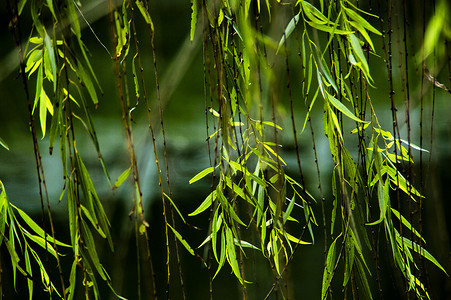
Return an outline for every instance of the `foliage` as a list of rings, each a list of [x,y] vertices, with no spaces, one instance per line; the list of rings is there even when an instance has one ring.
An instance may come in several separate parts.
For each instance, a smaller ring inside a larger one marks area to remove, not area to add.
[[[39,226],[23,211],[9,202],[2,183],[1,188],[1,230],[0,245],[5,245],[11,259],[14,281],[17,270],[27,278],[30,300],[33,294],[33,280],[56,298],[73,299],[81,281],[87,298],[100,298],[99,279],[116,294],[109,274],[102,264],[95,236],[107,241],[110,251],[114,251],[111,225],[90,173],[77,146],[79,124],[91,139],[110,188],[117,189],[130,177],[133,194],[137,262],[138,294],[142,298],[140,282],[147,268],[150,272],[154,298],[157,294],[142,190],[134,143],[134,109],[145,106],[157,171],[163,212],[166,259],[166,298],[171,297],[171,261],[176,258],[182,288],[183,280],[178,244],[207,266],[210,276],[210,293],[213,298],[213,280],[227,265],[243,287],[243,298],[247,298],[246,287],[252,280],[246,273],[246,248],[261,253],[272,270],[274,279],[267,297],[276,292],[287,298],[288,268],[298,250],[318,243],[318,226],[323,226],[324,264],[321,299],[326,299],[333,289],[333,282],[342,278],[343,294],[372,299],[377,294],[370,282],[375,277],[380,294],[382,290],[378,258],[382,254],[378,244],[385,244],[395,266],[404,278],[407,290],[419,298],[430,297],[421,272],[424,258],[447,273],[440,264],[424,247],[425,240],[405,204],[421,208],[424,198],[420,189],[412,186],[413,152],[428,153],[421,142],[419,147],[410,141],[410,122],[407,139],[401,139],[394,100],[391,7],[385,25],[384,17],[367,12],[350,0],[312,2],[301,0],[288,3],[264,1],[191,1],[191,28],[187,31],[191,42],[202,37],[207,142],[211,165],[194,176],[188,183],[193,184],[207,177],[211,179],[210,193],[189,216],[209,213],[209,230],[200,247],[206,247],[208,255],[201,257],[176,225],[176,218],[186,227],[190,227],[172,196],[155,40],[156,27],[147,1],[130,0],[119,3],[109,1],[108,13],[113,46],[108,50],[115,72],[117,92],[129,155],[129,167],[112,183],[100,148],[89,106],[102,105],[97,94],[102,93],[83,36],[80,22],[86,21],[79,1],[22,0],[8,2],[11,19],[10,26],[18,48],[21,74],[27,101],[43,211],[46,202],[52,234]],[[65,183],[60,199],[67,207],[70,245],[57,240],[55,236],[40,151],[34,119],[37,114],[43,138],[48,137],[50,154],[58,143]],[[449,21],[444,13],[447,4],[442,0],[437,6],[442,13],[436,14],[425,32],[424,44],[417,57],[433,86],[450,91],[436,80],[437,70],[428,71],[428,65],[445,56],[439,40],[449,40]],[[372,91],[377,83],[370,67],[370,57],[386,61],[393,123],[392,129],[381,126],[373,104]],[[322,110],[322,130],[327,138],[334,169],[321,171],[330,173],[332,198],[324,196],[312,118],[317,118],[316,110]],[[298,147],[311,138],[318,179],[318,191],[307,185],[302,167],[305,163]],[[151,95],[141,59],[140,44],[145,39],[151,43],[155,97]],[[31,246],[31,240],[55,258],[60,272],[60,285],[49,276],[40,256]],[[290,136],[296,149],[298,171],[294,173],[283,157],[285,136]],[[63,274],[57,246],[69,248],[73,257],[69,278]],[[20,22],[26,12],[30,13],[33,24],[26,43],[22,46]],[[406,47],[402,86],[409,104],[408,54]],[[32,260],[39,266],[41,279],[39,283],[31,267]],[[298,122],[298,102],[305,105],[305,116]],[[29,94],[30,82],[35,82],[34,100]],[[146,34],[138,30],[138,21],[146,25]],[[375,235],[376,230],[384,230],[385,237]],[[7,143],[0,139],[0,144],[8,150]],[[325,209],[330,202],[333,207],[332,212]],[[272,24],[284,22],[283,29]],[[175,248],[175,256],[171,254],[171,242]],[[321,207],[321,218],[314,214]],[[311,137],[304,130],[310,126]],[[28,224],[32,233],[20,221]]]

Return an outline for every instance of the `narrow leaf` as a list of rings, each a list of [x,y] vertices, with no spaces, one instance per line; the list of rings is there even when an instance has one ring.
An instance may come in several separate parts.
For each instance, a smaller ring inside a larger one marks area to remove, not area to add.
[[[191,179],[189,180],[189,184],[191,184],[201,179],[207,175],[213,172],[216,169],[213,167],[209,167],[200,172]]]
[[[216,190],[213,190],[200,205],[196,210],[189,214],[187,215],[190,216],[194,216],[206,210],[213,202],[216,198]]]
[[[131,172],[131,167],[130,167],[124,171],[118,178],[114,184],[112,189],[114,190],[121,186],[122,183],[127,179]]]
[[[348,117],[358,122],[360,122],[364,123],[364,121],[363,121],[358,118],[341,102],[333,96],[329,94],[327,94],[327,97],[330,103],[341,112],[347,116]]]
[[[295,28],[299,20],[300,16],[299,13],[292,18],[285,29],[285,30],[279,42],[278,48],[276,52],[277,53],[278,53],[280,49],[284,44],[286,40],[291,34]]]
[[[194,256],[195,255],[194,251],[184,238],[171,226],[168,224],[166,225],[172,230],[174,234],[177,238],[187,250],[190,254]]]
[[[141,14],[145,20],[148,25],[149,25],[152,32],[154,32],[154,26],[151,17],[149,13],[144,5],[144,3],[140,0],[136,0],[135,2],[138,7],[139,10]]]

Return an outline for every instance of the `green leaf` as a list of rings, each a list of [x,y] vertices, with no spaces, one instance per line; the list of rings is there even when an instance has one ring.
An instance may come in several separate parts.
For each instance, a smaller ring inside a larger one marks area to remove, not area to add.
[[[20,16],[26,3],[27,3],[27,0],[19,0],[18,5],[17,3],[18,11],[18,15]]]
[[[77,262],[75,259],[72,264],[69,280],[69,283],[70,285],[68,289],[69,290],[67,294],[68,298],[68,300],[70,300],[74,299],[75,288],[76,284],[76,272]]]
[[[295,237],[287,232],[283,232],[283,234],[288,240],[297,244],[301,244],[306,245],[312,244],[311,242],[307,242]],[[279,229],[278,230],[279,232]]]
[[[187,242],[173,227],[168,224],[166,225],[172,230],[174,234],[177,238],[187,250],[191,255],[195,256],[194,250],[191,247]]]
[[[331,104],[341,112],[347,116],[355,121],[365,123],[365,122],[356,117],[345,105],[333,96],[327,93],[327,98]]]
[[[357,276],[363,288],[360,290],[363,290],[364,299],[367,299],[372,300],[372,294],[369,285],[367,277],[364,269],[362,264],[359,259],[354,260],[356,261],[357,269],[359,276]]]
[[[395,169],[391,167],[387,167],[386,170],[389,175],[392,182],[393,183],[397,186],[404,192],[411,197],[412,200],[416,201],[416,200],[413,195],[423,198],[425,198],[402,176],[400,172]]]
[[[343,283],[343,287],[345,287],[350,279],[353,268],[354,263],[355,245],[354,247],[355,240],[352,238],[350,233],[348,233],[345,243],[345,252],[344,250],[345,257],[344,278]]]
[[[402,224],[405,226],[413,233],[425,243],[425,241],[424,239],[418,231],[411,225],[409,221],[402,216],[397,210],[391,207],[391,211],[400,221],[401,219]]]
[[[189,180],[189,184],[191,184],[201,179],[207,175],[213,172],[216,169],[213,167],[209,167],[200,172],[191,179]]]
[[[186,224],[186,222],[182,214],[174,202],[171,197],[170,197],[165,193],[163,191],[163,196],[167,198],[170,202],[172,206],[176,211],[184,223]]]
[[[107,281],[107,274],[106,274],[102,265],[100,262],[96,249],[96,248],[92,234],[88,227],[88,225],[82,219],[81,224],[81,228],[83,240],[85,245],[85,249],[98,273],[104,281]]]
[[[80,24],[78,18],[77,12],[75,6],[76,5],[75,1],[67,1],[66,6],[67,4],[68,14],[68,23],[70,23],[70,27],[73,31],[77,38],[80,39],[81,37],[81,33]]]
[[[44,239],[36,235],[33,235],[31,234],[23,228],[22,227],[22,232],[29,238],[36,243],[45,250],[56,258],[57,258],[57,253],[53,247],[49,242],[48,240],[44,240]]]
[[[196,27],[197,22],[198,18],[198,5],[197,0],[191,0],[191,11],[192,9],[191,18],[191,23],[190,36],[190,40],[193,41]]]
[[[72,247],[69,245],[61,242],[57,240],[54,240],[53,237],[48,234],[44,235],[44,230],[36,223],[22,210],[12,204],[10,205],[18,212],[21,217],[25,222],[37,235],[43,239],[45,235],[46,236],[46,240],[50,243],[54,243],[60,246],[67,247]]]
[[[234,239],[233,236],[231,229],[228,227],[225,228],[226,234],[225,232],[226,238],[226,247],[227,259],[231,267],[233,272],[242,284],[244,284],[244,282],[241,276],[238,261],[236,256]]]
[[[213,190],[200,205],[196,210],[189,214],[187,215],[190,216],[194,216],[200,213],[201,213],[211,206],[211,204],[215,201],[216,197],[216,190]]]
[[[283,220],[283,224],[285,224],[287,220],[288,217],[290,216],[295,203],[295,195],[294,193],[292,200],[288,199],[289,203],[289,204],[285,212],[284,211]]]
[[[134,79],[135,94],[137,101],[139,101],[140,95],[139,85],[138,76],[136,71],[135,60],[136,59],[138,54],[134,54],[136,55],[133,58],[132,65],[133,81]],[[130,113],[131,113],[134,108],[133,107],[130,111]]]
[[[10,150],[9,147],[5,141],[0,137],[0,145],[5,148],[5,149]]]
[[[402,237],[402,240],[404,244],[411,249],[424,257],[430,261],[443,271],[446,275],[448,275],[446,271],[445,270],[435,258],[426,250],[422,247],[416,243],[404,237]]]
[[[114,190],[121,186],[122,183],[127,179],[131,172],[131,167],[130,167],[124,171],[118,178],[114,184],[112,189]]]
[[[374,225],[378,224],[383,221],[385,217],[387,209],[390,205],[389,190],[390,188],[389,183],[389,179],[387,178],[383,187],[381,182],[378,183],[378,197],[380,212],[380,216],[378,220],[374,222],[366,224],[369,225]]]
[[[341,236],[338,236],[332,243],[329,248],[326,260],[326,264],[324,270],[323,276],[322,287],[321,299],[325,299],[331,283],[336,262],[336,243],[338,239]]]
[[[51,70],[53,78],[53,90],[55,93],[56,89],[57,77],[56,72],[57,74],[57,68],[56,63],[54,50],[53,46],[52,41],[46,31],[45,33],[44,40],[44,44],[47,52],[51,68]]]
[[[279,44],[276,53],[277,54],[282,46],[284,45],[286,40],[291,34],[295,28],[299,21],[300,15],[299,13],[293,17],[288,24],[279,42]]]
[[[26,270],[29,275],[32,276],[32,270],[29,256],[28,249],[28,245],[25,249],[24,255],[25,263]],[[32,279],[27,277],[27,281],[29,296],[29,300],[32,300],[33,298],[33,283]]]
[[[222,214],[223,213],[219,214],[220,209],[216,209],[214,215],[211,227],[212,234],[211,235],[212,247],[215,258],[218,262],[217,249],[217,233],[220,231],[222,223]]]
[[[77,75],[88,91],[89,94],[93,103],[93,104],[98,105],[98,99],[96,91],[93,83],[90,77],[86,72],[82,65],[80,64],[79,63],[77,70]]]
[[[101,237],[102,236],[103,238],[107,238],[106,237],[105,233],[101,229],[99,225],[95,222],[91,214],[87,208],[84,205],[80,205],[80,207],[84,214],[91,223],[97,230]]]
[[[213,277],[214,279],[216,276],[222,268],[225,262],[227,253],[226,248],[226,240],[224,230],[225,229],[221,230],[221,249],[219,262],[218,267]],[[217,261],[219,260],[216,257]]]
[[[139,10],[145,21],[150,27],[151,31],[154,32],[154,26],[150,15],[146,8],[141,0],[136,0],[135,2]]]
[[[370,76],[368,64],[360,44],[359,40],[353,33],[349,33],[348,37],[352,49],[358,60],[362,65],[361,69],[366,77],[372,80],[371,76]]]
[[[260,250],[259,248],[246,241],[242,240],[239,240],[235,238],[234,241],[236,246],[247,248],[250,248],[256,250]]]
[[[229,161],[229,164],[234,168],[237,170],[241,171],[244,175],[250,179],[254,180],[256,183],[264,187],[266,186],[266,183],[259,177],[252,173],[244,167],[238,163],[234,161]]]

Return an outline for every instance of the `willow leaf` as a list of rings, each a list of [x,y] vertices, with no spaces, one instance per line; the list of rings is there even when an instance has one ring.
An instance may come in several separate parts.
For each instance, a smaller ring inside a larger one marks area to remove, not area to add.
[[[224,179],[227,185],[233,192],[234,193],[243,199],[247,200],[252,204],[253,204],[246,196],[243,190],[243,189],[233,182],[231,180],[228,176],[225,176]]]
[[[77,213],[76,202],[74,198],[74,186],[72,180],[69,179],[67,192],[68,208],[69,225],[71,240],[71,245],[72,245],[75,256],[79,255],[78,254],[77,227]]]
[[[12,204],[10,205],[15,208],[21,217],[25,222],[37,235],[43,239],[45,235],[46,236],[46,240],[51,243],[54,243],[60,246],[68,247],[72,247],[69,245],[61,242],[57,240],[55,240],[49,235],[48,234],[44,235],[44,230],[35,222],[22,210]]]
[[[325,25],[317,23],[318,22],[310,21],[306,20],[307,23],[312,27],[319,30],[333,34],[346,35],[350,34],[350,32],[345,30],[337,29],[333,26]]]
[[[380,31],[379,31],[370,24],[370,23],[357,13],[351,9],[347,8],[348,7],[343,6],[343,8],[347,15],[352,19],[358,24],[359,24],[370,31],[378,35],[382,35]]]
[[[234,239],[233,237],[232,230],[228,227],[225,228],[226,242],[226,248],[227,258],[230,265],[234,274],[238,278],[242,285],[244,282],[241,276],[238,261],[236,256]]]
[[[345,105],[333,96],[329,94],[327,94],[327,97],[330,103],[341,112],[347,116],[348,117],[355,121],[365,123],[365,122],[356,117]]]
[[[81,39],[81,30],[75,5],[78,5],[73,1],[69,0],[66,4],[67,5],[68,13],[68,22],[70,23],[70,27],[73,31],[77,38]]]
[[[422,247],[416,243],[404,237],[402,237],[402,240],[404,244],[411,249],[424,257],[430,261],[443,271],[444,273],[448,275],[444,268],[441,265],[429,252]]]
[[[0,146],[4,147],[5,149],[9,151],[10,150],[9,147],[5,141],[0,137]]]
[[[191,7],[192,11],[191,16],[191,23],[190,36],[190,40],[193,41],[196,27],[198,16],[198,5],[197,0],[191,0]]]
[[[172,230],[174,234],[177,238],[182,244],[185,248],[191,255],[195,256],[194,250],[191,247],[186,240],[182,237],[178,231],[173,228],[170,224],[167,224],[168,227]]]
[[[174,202],[171,197],[170,197],[165,193],[163,191],[163,196],[165,196],[170,202],[172,206],[176,211],[182,220],[184,224],[185,223],[186,225],[186,222],[182,214]]]
[[[405,226],[413,233],[425,243],[425,241],[423,237],[421,235],[410,223],[410,222],[395,209],[391,207],[391,211],[400,221],[401,219],[402,224]]]
[[[272,257],[274,261],[274,264],[276,268],[277,274],[281,275],[280,274],[280,270],[279,255],[278,238],[278,237],[275,230],[272,230],[270,234],[270,240],[269,244],[272,250]]]
[[[212,227],[212,235],[211,233],[212,247],[213,251],[216,261],[219,261],[217,254],[217,246],[216,248],[217,242],[217,233],[220,231],[222,223],[222,214],[223,213],[219,214],[219,209],[216,209],[214,215],[211,227]]]
[[[206,198],[199,206],[196,210],[189,214],[187,215],[190,216],[194,216],[201,213],[211,206],[211,204],[215,201],[216,197],[216,190],[215,190],[211,192]]]
[[[77,262],[75,259],[72,264],[69,280],[69,282],[70,286],[69,286],[67,295],[68,299],[69,300],[75,299],[74,298],[75,289],[76,283],[76,272]]]
[[[239,240],[235,238],[234,241],[236,246],[247,248],[250,248],[256,250],[260,250],[259,248],[246,241],[242,240]]]
[[[369,70],[368,64],[360,44],[359,40],[353,33],[349,33],[348,37],[352,49],[354,53],[357,57],[358,61],[362,64],[361,68],[365,76],[366,77],[370,79],[372,82],[372,79]]]
[[[225,234],[223,229],[221,232],[221,247],[220,258],[219,260],[217,259],[219,262],[218,267],[213,278],[217,277],[216,276],[222,268],[225,262],[227,253],[226,246],[226,239]]]
[[[414,195],[419,197],[424,198],[413,186],[412,187],[401,174],[400,172],[395,169],[391,167],[387,167],[386,170],[390,177],[391,181],[414,200],[416,201],[417,200],[413,197]]]
[[[124,171],[118,178],[114,184],[112,189],[114,190],[121,186],[123,182],[127,179],[131,172],[131,167],[130,167]]]
[[[133,56],[132,67],[133,78],[135,90],[135,95],[138,103],[140,96],[139,83],[137,73],[136,71],[135,60],[136,59],[138,54],[135,54],[134,58]],[[130,114],[131,112],[133,110],[130,110]]]
[[[371,291],[366,274],[361,262],[360,261],[359,259],[356,259],[357,270],[359,275],[358,278],[363,288],[362,290],[363,290],[364,299],[366,299],[373,300]]]
[[[287,220],[288,217],[290,216],[295,203],[295,193],[290,201],[289,199],[289,205],[287,207],[286,211],[284,212],[283,219],[283,224],[285,224]]]
[[[22,228],[22,232],[29,238],[36,243],[45,250],[56,258],[57,257],[57,253],[53,247],[48,241],[49,240],[44,240],[44,239],[36,235],[30,234],[29,232]]]
[[[300,15],[299,13],[293,17],[288,24],[279,42],[279,44],[276,53],[278,53],[280,49],[285,43],[285,42],[291,34],[295,28],[299,21]]]
[[[288,240],[297,244],[301,244],[306,245],[312,244],[311,242],[307,242],[295,237],[287,232],[283,232],[284,235]]]
[[[53,114],[53,107],[51,102],[49,98],[45,92],[43,88],[41,90],[39,104],[40,102],[39,109],[40,121],[42,133],[44,138],[46,132],[47,112],[49,112],[52,116]]]
[[[207,175],[213,172],[216,169],[213,167],[209,167],[200,172],[191,179],[189,180],[189,184],[191,184],[201,179]]]
[[[77,70],[77,75],[88,91],[89,94],[94,105],[98,105],[98,100],[97,93],[96,93],[94,85],[91,79],[81,64],[79,64]]]
[[[141,0],[136,0],[135,2],[139,10],[145,21],[149,26],[152,32],[154,32],[154,25],[152,21],[151,17],[144,4]]]
[[[244,175],[250,179],[254,180],[256,183],[264,187],[266,186],[266,183],[259,177],[252,173],[244,167],[238,163],[234,161],[229,161],[229,164],[235,169],[241,171]]]
[[[353,269],[355,255],[355,240],[351,237],[349,232],[345,242],[345,253],[344,251],[345,257],[344,278],[343,282],[343,286],[344,288],[347,284],[351,276],[351,273]]]
[[[27,272],[31,277],[32,275],[32,270],[29,256],[28,247],[29,246],[25,247],[24,255],[25,263],[25,268]],[[31,278],[27,278],[27,282],[29,295],[29,300],[32,300],[33,298],[33,282]]]
[[[389,192],[389,179],[387,178],[383,187],[381,182],[379,182],[377,187],[378,189],[378,197],[380,212],[380,216],[378,220],[374,222],[366,224],[369,225],[374,225],[378,224],[384,220],[386,213],[387,209],[390,205]]]
[[[97,253],[96,248],[92,234],[87,224],[83,221],[81,221],[81,227],[84,244],[86,245],[85,248],[88,254],[90,259],[94,265],[98,273],[104,281],[107,281],[107,276],[102,265],[101,264]]]
[[[86,217],[97,230],[101,237],[106,238],[106,236],[105,234],[98,224],[94,222],[93,218],[91,214],[87,208],[83,205],[80,205],[80,207],[82,211]]]
[[[331,218],[331,234],[333,234],[335,225],[336,216],[337,212],[338,200],[337,186],[336,179],[336,173],[334,170],[332,173],[332,184],[331,189],[332,187],[333,202],[333,206]]]
[[[48,55],[50,65],[53,78],[53,90],[54,92],[56,91],[57,75],[56,77],[57,69],[54,50],[53,46],[52,41],[47,32],[45,32],[44,41],[45,48]]]
[[[326,260],[326,264],[324,270],[322,284],[322,288],[321,299],[325,299],[331,283],[336,262],[336,242],[339,236],[332,242],[332,243],[329,248]]]

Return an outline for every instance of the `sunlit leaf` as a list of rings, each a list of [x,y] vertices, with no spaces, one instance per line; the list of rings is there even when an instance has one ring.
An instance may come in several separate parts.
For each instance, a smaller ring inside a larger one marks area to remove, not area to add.
[[[191,184],[201,179],[207,175],[213,172],[216,169],[213,167],[208,167],[194,176],[193,178],[189,180],[189,184]]]
[[[291,34],[295,28],[299,21],[300,15],[298,14],[292,18],[285,29],[285,30],[279,42],[278,48],[276,52],[276,53],[279,52],[280,48],[284,45],[286,40]]]
[[[244,282],[241,276],[238,261],[236,256],[234,239],[233,236],[232,232],[230,228],[226,227],[225,229],[226,241],[226,247],[227,259],[231,267],[233,272],[238,279],[243,285]]]
[[[331,283],[335,266],[336,262],[336,243],[338,239],[339,235],[332,243],[329,248],[327,256],[326,263],[324,270],[322,284],[322,288],[321,299],[325,299]]]
[[[123,182],[127,179],[130,174],[131,170],[131,167],[130,167],[124,171],[118,178],[114,184],[112,189],[114,190],[121,186]]]
[[[141,0],[136,0],[135,2],[139,10],[145,21],[149,26],[152,32],[154,32],[154,25],[152,21],[151,17],[148,11]]]
[[[358,118],[341,102],[333,96],[329,94],[327,94],[327,97],[331,104],[341,112],[347,116],[355,121],[364,123],[363,122],[365,121],[363,121]]]
[[[190,40],[193,41],[196,27],[198,16],[198,5],[197,0],[191,0],[191,11],[192,9],[191,18],[191,23],[190,36]]]
[[[431,254],[422,247],[416,243],[404,237],[402,237],[402,241],[408,247],[433,263],[439,268],[446,274],[448,274],[447,273],[443,267],[441,265]]]
[[[168,224],[166,225],[172,230],[174,234],[177,238],[182,244],[189,253],[194,256],[195,255],[194,251],[188,243],[173,227]]]
[[[397,210],[391,207],[391,211],[400,221],[401,219],[402,224],[405,226],[413,233],[425,243],[425,241],[424,239],[418,231],[411,225],[409,221],[402,216]]]

